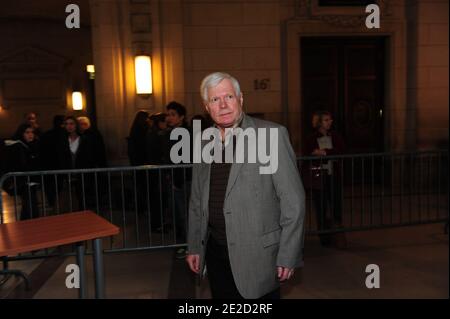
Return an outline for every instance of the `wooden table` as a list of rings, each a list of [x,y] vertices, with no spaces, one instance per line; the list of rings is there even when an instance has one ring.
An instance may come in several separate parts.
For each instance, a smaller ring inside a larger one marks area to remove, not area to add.
[[[85,252],[84,241],[93,240],[93,255],[95,279],[95,294],[96,298],[104,298],[105,294],[103,261],[102,246],[102,237],[112,236],[119,233],[119,228],[91,211],[84,211],[34,219],[5,224],[0,225],[0,257],[5,256],[10,256],[26,252],[59,246],[69,244],[77,243],[77,262],[80,269],[80,281],[79,298],[86,298],[85,273],[85,265],[84,256]]]

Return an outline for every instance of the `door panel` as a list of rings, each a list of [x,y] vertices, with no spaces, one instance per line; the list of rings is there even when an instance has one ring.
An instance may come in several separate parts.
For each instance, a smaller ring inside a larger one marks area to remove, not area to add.
[[[383,151],[383,129],[384,71],[384,48],[385,38],[379,37],[364,38],[324,37],[302,38],[301,43],[302,91],[302,127],[303,137],[311,133],[311,114],[318,110],[326,110],[332,112],[334,119],[334,128],[342,134],[346,143],[348,153],[370,153]]]

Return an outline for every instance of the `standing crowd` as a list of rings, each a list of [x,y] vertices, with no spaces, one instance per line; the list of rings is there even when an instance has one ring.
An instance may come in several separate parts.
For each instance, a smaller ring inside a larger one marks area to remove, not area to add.
[[[8,172],[26,172],[33,171],[78,169],[106,167],[107,163],[103,138],[99,131],[92,127],[88,117],[79,117],[58,115],[54,116],[52,129],[42,132],[35,113],[31,112],[26,115],[24,122],[20,124],[12,138],[4,141],[0,150],[2,162],[1,166],[2,174]],[[39,216],[37,205],[36,193],[38,186],[46,188],[45,194],[47,202],[50,206],[54,206],[56,198],[61,189],[65,177],[61,175],[57,178],[52,176],[38,177],[8,178],[3,185],[3,189],[10,195],[17,195],[22,201],[20,219],[27,219]],[[81,183],[74,177],[74,184],[77,196],[81,198]]]
[[[56,115],[53,120],[53,127],[44,133],[41,129],[36,113],[31,112],[26,115],[24,122],[20,124],[12,138],[1,143],[0,156],[1,160],[0,175],[7,172],[17,172],[98,168],[107,167],[107,163],[104,140],[101,134],[91,123],[89,118],[85,116],[80,117]],[[136,190],[137,196],[136,211],[141,214],[150,211],[152,231],[164,231],[171,223],[178,243],[186,242],[187,214],[192,176],[191,168],[176,167],[169,169],[155,169],[136,171]],[[211,118],[200,115],[194,115],[188,124],[186,108],[180,103],[173,101],[168,103],[164,112],[150,114],[146,111],[137,111],[127,141],[129,162],[131,166],[152,165],[171,165],[170,150],[177,140],[170,140],[170,134],[173,129],[180,127],[188,129],[192,133],[193,120],[201,120],[202,130],[212,125]],[[323,162],[314,159],[302,168],[305,187],[312,190],[312,197],[315,208],[317,224],[319,230],[337,227],[342,224],[342,189],[338,186],[341,179],[339,162],[330,160]],[[67,180],[65,175],[7,179],[3,184],[3,190],[21,200],[20,220],[39,217],[37,194],[38,189],[45,189],[45,199],[48,206],[55,207],[58,196]],[[313,114],[311,135],[304,139],[303,155],[323,156],[343,154],[345,149],[342,137],[331,126],[333,121],[332,114],[326,111],[318,111]],[[85,174],[82,182],[80,175],[73,174],[70,183],[79,204],[78,209],[95,206],[93,175]],[[330,245],[332,238],[328,235],[320,235],[322,245]],[[181,259],[185,254],[185,249],[180,249],[177,254]],[[148,208],[148,199],[151,204]]]
[[[177,167],[168,169],[151,169],[147,171],[136,171],[136,184],[139,191],[137,195],[137,211],[142,214],[148,209],[147,205],[149,199],[150,205],[152,231],[164,231],[165,226],[167,230],[168,224],[172,225],[178,243],[186,243],[187,213],[187,204],[189,200],[192,170],[190,168]],[[201,115],[194,115],[188,125],[186,108],[175,100],[166,105],[166,112],[151,114],[145,111],[139,111],[136,115],[130,130],[128,140],[128,155],[131,166],[152,165],[174,165],[170,157],[170,149],[180,140],[170,140],[171,130],[178,128],[185,128],[192,134],[192,124],[195,119],[201,121],[201,128],[204,129],[211,125],[208,118]],[[186,249],[180,248],[177,252],[177,258],[184,258]],[[171,223],[167,223],[170,219]]]

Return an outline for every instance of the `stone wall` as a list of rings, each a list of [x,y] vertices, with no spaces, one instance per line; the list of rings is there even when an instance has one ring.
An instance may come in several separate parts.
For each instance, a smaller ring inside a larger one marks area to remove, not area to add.
[[[96,97],[98,124],[107,141],[108,153],[113,165],[127,164],[126,138],[136,111],[143,109],[153,112],[161,111],[168,102],[176,100],[186,105],[190,116],[205,112],[199,94],[200,80],[209,73],[220,70],[231,73],[241,82],[245,112],[261,114],[264,118],[284,124],[288,127],[295,150],[299,151],[302,139],[301,132],[302,96],[301,87],[300,38],[311,36],[382,36],[387,38],[384,114],[384,143],[386,151],[429,149],[448,144],[448,0],[378,0],[381,10],[381,29],[367,29],[364,23],[365,13],[363,8],[324,8],[318,6],[318,0],[103,0],[89,0],[88,14],[82,14],[82,24],[89,26],[76,33],[35,23],[35,30],[16,28],[5,18],[18,15],[19,7],[10,6],[0,17],[2,39],[10,39],[2,43],[2,52],[19,49],[28,44],[38,43],[53,56],[72,61],[72,67],[65,73],[72,79],[82,75],[85,63],[94,61],[96,68]],[[136,96],[134,78],[134,56],[143,53],[152,55],[154,91],[150,98]],[[45,0],[38,6],[31,6],[22,18],[23,23],[34,23],[36,16],[48,24],[49,16],[58,16],[61,21],[66,15],[54,10],[46,10],[57,3],[53,0]],[[1,135],[15,126],[27,108],[0,111]],[[57,110],[67,111],[68,105],[59,105],[56,110],[40,106],[40,113],[49,114]],[[42,120],[48,128],[49,117]]]
[[[418,149],[428,149],[436,147],[448,147],[449,121],[448,115],[449,107],[449,27],[449,2],[445,0],[417,1],[417,44],[415,48],[417,51],[417,57],[415,63],[415,67],[417,71],[417,76],[415,85],[411,87],[412,93],[416,95],[417,118],[417,145]]]
[[[65,25],[65,8],[71,1],[48,0],[40,2],[17,0],[2,6],[0,13],[0,91],[0,138],[10,137],[14,132],[26,113],[32,111],[37,112],[39,122],[44,130],[51,128],[53,116],[57,114],[72,114],[71,104],[71,92],[76,89],[86,92],[88,84],[86,70],[86,64],[93,64],[92,55],[89,6],[88,0],[78,1],[82,14],[81,29],[67,29]],[[78,111],[77,116],[85,113]]]

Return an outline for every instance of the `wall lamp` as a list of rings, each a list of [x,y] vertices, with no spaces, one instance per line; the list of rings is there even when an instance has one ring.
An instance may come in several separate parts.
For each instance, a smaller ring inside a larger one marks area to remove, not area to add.
[[[137,94],[145,98],[149,97],[153,90],[152,83],[152,74],[151,61],[151,57],[147,55],[139,55],[135,57],[135,70],[136,92]]]
[[[86,70],[89,74],[89,79],[94,79],[95,77],[95,66],[91,64],[86,66]]]
[[[72,94],[72,104],[73,110],[82,110],[83,108],[83,98],[82,93],[78,91],[74,91]]]

